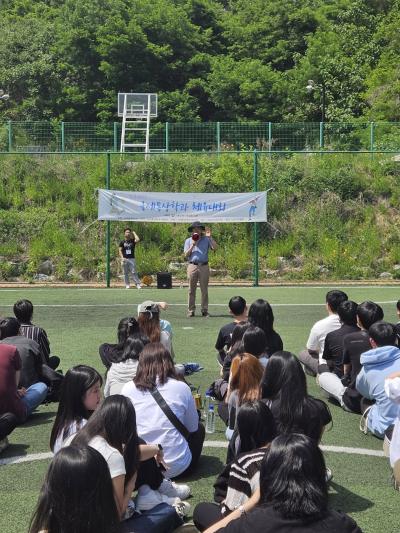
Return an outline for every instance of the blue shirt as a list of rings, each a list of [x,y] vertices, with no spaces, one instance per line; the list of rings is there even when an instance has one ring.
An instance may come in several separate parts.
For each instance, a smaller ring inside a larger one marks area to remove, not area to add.
[[[202,236],[196,243],[191,253],[187,259],[192,262],[200,263],[204,263],[208,262],[208,251],[211,247],[210,239],[206,236]],[[185,254],[190,247],[192,243],[192,239],[191,237],[185,240],[184,249]]]

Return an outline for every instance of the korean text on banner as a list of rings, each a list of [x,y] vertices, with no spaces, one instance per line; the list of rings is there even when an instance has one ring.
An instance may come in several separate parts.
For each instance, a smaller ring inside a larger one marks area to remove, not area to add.
[[[120,191],[99,189],[98,194],[98,220],[170,222],[192,222],[197,219],[203,222],[265,222],[267,218],[267,209],[266,205],[267,191],[244,193],[171,193]]]

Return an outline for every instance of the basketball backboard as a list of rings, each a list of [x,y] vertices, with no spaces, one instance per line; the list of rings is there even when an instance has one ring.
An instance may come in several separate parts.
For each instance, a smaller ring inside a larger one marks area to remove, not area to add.
[[[157,94],[153,93],[118,93],[118,117],[124,117],[124,105],[126,105],[126,117],[145,118],[147,115],[149,105],[150,107],[150,117],[153,118],[157,117]]]

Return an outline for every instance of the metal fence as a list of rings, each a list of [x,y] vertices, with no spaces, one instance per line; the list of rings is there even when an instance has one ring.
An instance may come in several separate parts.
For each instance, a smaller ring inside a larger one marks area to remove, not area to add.
[[[256,149],[269,152],[288,152],[324,150],[329,151],[400,151],[400,123],[393,122],[315,123],[232,122],[164,123],[151,123],[150,138],[150,151],[159,152],[212,152],[243,151]],[[55,152],[119,152],[121,127],[119,122],[108,123],[80,122],[22,122],[11,121],[0,123],[0,152],[24,152],[32,153]]]

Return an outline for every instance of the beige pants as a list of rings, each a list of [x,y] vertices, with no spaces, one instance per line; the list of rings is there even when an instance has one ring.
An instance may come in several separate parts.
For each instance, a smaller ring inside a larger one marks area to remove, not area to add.
[[[188,264],[187,271],[187,275],[189,283],[188,308],[190,312],[195,310],[196,289],[199,281],[201,293],[201,312],[208,312],[208,294],[209,272],[209,265],[200,265]]]

